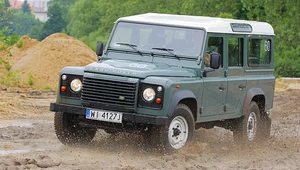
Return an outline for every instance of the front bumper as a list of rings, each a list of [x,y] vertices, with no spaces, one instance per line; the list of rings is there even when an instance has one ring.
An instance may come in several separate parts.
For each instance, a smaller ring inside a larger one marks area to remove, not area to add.
[[[129,122],[146,124],[159,125],[166,125],[167,123],[168,117],[160,116],[141,115],[140,114],[132,113],[124,113],[123,111],[123,122]],[[51,104],[50,102],[50,111],[57,112],[73,113],[74,114],[85,115],[86,113],[86,107],[72,105],[62,104],[52,102]]]

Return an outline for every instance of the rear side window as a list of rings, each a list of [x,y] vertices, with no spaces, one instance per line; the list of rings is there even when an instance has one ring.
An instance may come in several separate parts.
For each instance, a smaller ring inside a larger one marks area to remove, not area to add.
[[[231,67],[243,67],[243,56],[244,48],[243,50],[244,39],[242,38],[229,37],[228,40],[228,66]]]
[[[266,66],[270,65],[271,61],[271,40],[269,39],[258,39],[250,38],[248,44],[248,65],[251,66]]]

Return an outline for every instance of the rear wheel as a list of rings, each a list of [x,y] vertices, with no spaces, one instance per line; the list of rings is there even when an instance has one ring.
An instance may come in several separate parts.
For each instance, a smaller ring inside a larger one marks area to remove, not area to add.
[[[78,115],[74,114],[60,112],[56,112],[55,114],[54,123],[55,131],[58,138],[63,144],[68,145],[79,145],[86,144],[91,142],[95,135],[97,130],[96,128],[84,127],[79,126]]]
[[[152,128],[150,132],[151,136],[150,140],[154,148],[160,151],[167,152],[173,152],[178,150],[184,147],[188,141],[191,141],[193,137],[195,129],[195,124],[193,116],[191,111],[189,107],[184,104],[178,104],[176,108],[172,117],[170,117],[169,122],[166,126],[157,126]]]
[[[256,102],[251,102],[249,107],[248,112],[246,115],[239,119],[237,119],[237,123],[233,131],[234,141],[240,143],[249,143],[256,142],[269,139],[270,136],[271,120],[266,114],[262,114]]]

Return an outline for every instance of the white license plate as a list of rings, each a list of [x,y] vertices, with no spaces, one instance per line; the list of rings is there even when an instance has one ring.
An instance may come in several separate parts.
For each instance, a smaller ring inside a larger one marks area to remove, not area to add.
[[[87,109],[86,112],[86,118],[89,119],[98,120],[102,121],[118,123],[122,123],[122,119],[123,113],[110,111],[100,110],[95,110]]]

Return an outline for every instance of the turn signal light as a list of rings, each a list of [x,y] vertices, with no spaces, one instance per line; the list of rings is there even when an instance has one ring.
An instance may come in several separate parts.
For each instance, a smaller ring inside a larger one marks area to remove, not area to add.
[[[160,104],[162,100],[160,99],[162,98],[157,98],[156,101],[157,104]]]
[[[61,92],[65,92],[67,90],[66,86],[61,86]]]

